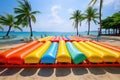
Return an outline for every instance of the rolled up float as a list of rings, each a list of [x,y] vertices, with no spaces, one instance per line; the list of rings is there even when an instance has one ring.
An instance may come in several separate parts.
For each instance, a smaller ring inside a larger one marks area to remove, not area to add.
[[[63,40],[63,39],[60,35],[59,40]]]
[[[75,41],[79,40],[74,37],[74,36],[70,36],[71,39]]]
[[[97,49],[99,49],[100,52],[101,50],[104,54],[103,58],[104,62],[116,62],[116,61],[120,62],[120,53],[116,51],[106,48],[101,46],[88,41],[86,43],[92,46]]]
[[[39,47],[35,50],[27,55],[24,59],[24,62],[27,63],[39,63],[41,58],[43,55],[47,50],[51,44],[51,42],[50,41],[46,41],[43,45]]]
[[[49,40],[52,41],[57,37],[54,36]]]
[[[18,52],[9,56],[7,59],[8,63],[13,64],[23,64],[24,62],[24,57],[28,55],[29,53],[33,51],[37,48],[41,46],[43,43],[38,41],[38,42],[34,44],[29,46],[30,47],[25,48]]]
[[[63,40],[67,41],[68,40],[65,36],[61,37],[63,38]]]
[[[58,42],[60,38],[58,35],[57,37],[56,37],[50,41],[57,42]]]
[[[60,40],[59,43],[58,51],[57,55],[57,59],[56,57],[58,63],[71,63],[71,57],[68,51],[64,40]]]
[[[25,48],[26,48],[36,43],[38,41],[32,41],[32,42],[25,44],[22,45],[12,49],[6,51],[0,54],[0,63],[7,63],[7,57],[9,57],[9,56],[18,52]]]
[[[50,47],[44,55],[43,55],[41,59],[41,63],[50,64],[55,63],[57,51],[58,47],[58,43],[57,42],[53,42]]]
[[[51,37],[53,36],[47,36],[49,37],[42,38],[37,41],[47,41],[53,38]]]
[[[71,56],[72,60],[75,64],[78,64],[82,62],[86,59],[86,56],[75,47],[71,42],[67,42],[66,44],[69,52]]]
[[[80,51],[84,53],[89,61],[90,62],[94,63],[98,63],[103,62],[102,57],[104,57],[100,54],[95,54],[97,53],[87,47],[79,43],[74,41],[75,42],[72,42]]]
[[[70,40],[72,39],[68,36],[64,36],[69,40]]]

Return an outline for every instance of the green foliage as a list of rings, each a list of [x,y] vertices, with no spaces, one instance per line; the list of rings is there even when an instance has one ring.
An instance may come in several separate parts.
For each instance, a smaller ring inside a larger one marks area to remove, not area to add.
[[[119,27],[120,28],[119,24],[120,26],[120,12],[116,12],[118,13],[114,13],[111,17],[108,17],[102,20],[102,28],[105,29],[114,29]]]

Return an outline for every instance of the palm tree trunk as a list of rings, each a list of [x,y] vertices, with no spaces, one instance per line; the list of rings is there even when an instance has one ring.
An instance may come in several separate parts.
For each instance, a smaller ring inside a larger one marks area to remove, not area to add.
[[[77,37],[78,35],[78,19],[75,24],[77,33]]]
[[[78,26],[77,29],[77,37],[79,33],[78,32]]]
[[[9,26],[9,28],[6,34],[6,36],[8,36],[10,31],[12,27],[13,26]]]
[[[99,32],[98,35],[99,37],[101,35],[102,25],[101,16],[102,4],[103,0],[100,0],[100,5],[99,14],[100,26]]]
[[[88,21],[88,31],[87,35],[89,35],[90,29],[90,21]]]
[[[120,33],[120,27],[119,29],[119,35]]]
[[[29,21],[30,33],[30,37],[34,36],[33,35],[32,30],[31,19],[29,16]]]

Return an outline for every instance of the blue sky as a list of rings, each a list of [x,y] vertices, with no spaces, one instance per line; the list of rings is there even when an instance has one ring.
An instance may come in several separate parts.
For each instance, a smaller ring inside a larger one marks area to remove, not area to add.
[[[73,21],[68,19],[72,16],[73,11],[78,9],[82,11],[82,13],[84,13],[88,6],[88,4],[90,0],[29,0],[31,3],[33,10],[37,10],[41,12],[41,14],[38,14],[36,15],[37,21],[34,25],[32,22],[33,30],[34,31],[47,31],[52,32],[50,31],[57,32],[72,32],[76,31],[73,27]],[[120,11],[120,0],[104,0],[104,2],[102,11],[103,15],[102,13],[102,19],[107,18],[105,17],[110,16],[114,13]],[[13,8],[18,6],[17,0],[0,0],[0,14],[3,15],[6,13],[14,14]],[[85,20],[84,22],[83,20],[81,28],[80,26],[79,29],[80,33],[82,31],[87,31],[87,24]],[[91,30],[98,30],[99,25],[94,25],[93,21],[91,24]],[[23,28],[24,31],[29,31],[29,28]],[[99,2],[94,6],[97,8],[99,7]],[[5,27],[5,30],[7,30],[7,27]]]

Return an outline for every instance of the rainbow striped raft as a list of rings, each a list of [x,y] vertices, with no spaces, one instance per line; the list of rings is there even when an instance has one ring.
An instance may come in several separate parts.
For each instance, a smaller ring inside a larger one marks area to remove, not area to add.
[[[16,67],[18,68],[35,67],[40,68],[53,67],[57,68],[58,67],[108,67],[112,66],[116,67],[120,67],[120,48],[110,45],[101,43],[93,40],[81,37],[75,36],[48,36],[35,41],[32,41],[28,43],[26,43],[22,45],[0,53],[0,68],[12,68]]]

